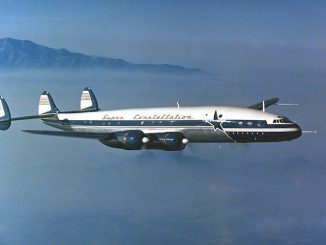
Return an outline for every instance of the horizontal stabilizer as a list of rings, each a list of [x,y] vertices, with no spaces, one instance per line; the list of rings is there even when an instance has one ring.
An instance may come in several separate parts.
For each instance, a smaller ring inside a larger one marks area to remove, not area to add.
[[[278,97],[274,97],[274,98],[269,99],[250,106],[247,108],[259,110],[263,110],[263,109],[265,105],[265,109],[266,108],[272,105],[277,103],[279,99]]]
[[[10,120],[13,121],[26,120],[33,119],[43,119],[52,118],[56,116],[58,114],[54,113],[49,113],[51,114],[34,115],[29,116],[15,117]]]
[[[13,121],[25,120],[34,119],[41,119],[52,118],[56,116],[58,114],[54,113],[50,113],[38,115],[34,115],[18,117],[11,117],[11,114],[8,106],[5,100],[1,95],[0,98],[0,130],[6,130],[9,128],[10,128],[12,120]]]
[[[70,137],[83,138],[94,139],[98,139],[98,140],[107,138],[110,134],[106,133],[87,132],[80,132],[68,131],[64,131],[38,130],[21,130],[24,132],[28,133],[41,135],[56,136]]]

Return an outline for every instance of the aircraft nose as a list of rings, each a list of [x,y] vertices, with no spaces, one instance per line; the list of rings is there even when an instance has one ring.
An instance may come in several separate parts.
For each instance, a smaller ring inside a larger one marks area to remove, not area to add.
[[[296,130],[295,130],[293,135],[293,139],[299,138],[302,134],[302,130],[300,126],[297,124],[295,124],[294,127]]]

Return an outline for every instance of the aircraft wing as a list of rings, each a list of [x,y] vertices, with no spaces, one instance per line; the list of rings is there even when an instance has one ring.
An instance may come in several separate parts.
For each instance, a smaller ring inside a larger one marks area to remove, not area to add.
[[[11,121],[25,120],[34,119],[41,119],[52,118],[56,116],[56,114],[54,113],[50,113],[52,114],[37,115],[27,116],[19,117],[11,118]]]
[[[266,108],[272,105],[277,103],[279,99],[278,97],[276,97],[266,100],[264,100],[265,105],[265,109]],[[263,108],[263,101],[260,102],[250,106],[247,107],[251,109],[262,110]]]
[[[73,137],[79,138],[94,139],[100,140],[103,139],[110,139],[110,138],[112,134],[108,133],[104,133],[88,132],[80,132],[68,131],[64,131],[44,130],[21,130],[24,132],[34,134],[43,135],[54,136]]]

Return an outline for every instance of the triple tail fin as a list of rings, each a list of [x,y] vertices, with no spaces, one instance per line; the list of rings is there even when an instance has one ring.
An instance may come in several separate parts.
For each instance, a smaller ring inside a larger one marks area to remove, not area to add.
[[[45,91],[41,94],[41,96],[40,97],[38,110],[38,114],[40,115],[47,114],[51,113],[51,114],[55,113],[59,113],[60,112],[56,105],[55,104],[53,99],[49,92]]]
[[[94,93],[93,92],[89,87],[86,87],[83,91],[81,96],[80,107],[81,111],[96,111],[100,110],[98,106],[98,103]]]
[[[11,114],[8,106],[5,100],[1,95],[0,97],[0,130],[7,130],[11,125]]]
[[[38,115],[25,116],[19,117],[12,117],[8,106],[4,98],[0,95],[0,130],[6,130],[11,127],[11,122],[14,121],[34,119],[43,119],[56,117],[56,113],[61,113],[55,104],[53,99],[49,92],[45,91],[40,96],[38,111]],[[96,98],[92,90],[88,87],[83,90],[81,101],[81,111],[77,111],[65,112],[66,113],[74,113],[85,112],[96,111],[100,110],[98,107],[98,103]]]

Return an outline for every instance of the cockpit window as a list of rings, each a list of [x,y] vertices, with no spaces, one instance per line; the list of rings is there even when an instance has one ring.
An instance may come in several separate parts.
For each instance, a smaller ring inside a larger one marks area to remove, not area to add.
[[[288,118],[284,117],[283,119],[284,123],[291,123],[291,122]]]
[[[273,123],[291,123],[291,122],[288,118],[281,116],[277,117],[279,118],[273,120]]]

